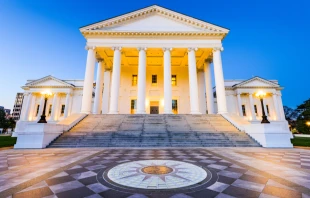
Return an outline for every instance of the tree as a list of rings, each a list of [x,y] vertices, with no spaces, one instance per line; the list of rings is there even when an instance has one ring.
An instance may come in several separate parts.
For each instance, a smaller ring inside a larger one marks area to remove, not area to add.
[[[6,129],[7,127],[8,122],[7,124],[6,114],[5,111],[2,109],[0,109],[0,128]]]
[[[7,120],[8,124],[8,128],[11,128],[13,130],[15,128],[16,124],[15,120],[11,117]]]
[[[298,116],[296,124],[297,130],[301,133],[303,133],[310,134],[310,126],[305,123],[310,122],[310,97],[308,100],[304,101],[304,103],[298,106],[297,109],[298,110],[302,113]]]

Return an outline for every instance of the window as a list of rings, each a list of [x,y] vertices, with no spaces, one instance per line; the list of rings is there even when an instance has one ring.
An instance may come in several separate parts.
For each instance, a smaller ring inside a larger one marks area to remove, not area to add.
[[[257,105],[254,105],[254,111],[256,116],[258,116],[257,107]]]
[[[245,105],[242,105],[242,110],[243,116],[246,116],[246,110]]]
[[[152,86],[157,86],[157,75],[152,75]]]
[[[38,116],[40,107],[40,105],[37,105],[36,114],[36,116]]]
[[[172,75],[171,78],[171,84],[172,86],[176,86],[177,84],[177,80],[176,75]]]
[[[61,116],[63,116],[65,109],[65,105],[62,105],[61,108]]]
[[[172,100],[172,111],[175,115],[176,114],[178,113],[178,109],[177,100]]]
[[[137,86],[137,75],[132,75],[132,86]]]
[[[269,106],[267,105],[266,104],[266,109],[267,113],[266,111],[268,117],[269,116],[270,116],[269,110]]]
[[[52,109],[52,105],[49,106],[48,116],[52,115],[51,114]]]
[[[135,114],[137,107],[137,100],[135,99],[136,100],[131,100],[131,114]]]

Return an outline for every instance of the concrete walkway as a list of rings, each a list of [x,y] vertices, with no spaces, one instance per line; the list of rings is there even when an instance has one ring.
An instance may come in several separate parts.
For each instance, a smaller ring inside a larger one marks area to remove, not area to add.
[[[194,197],[310,197],[310,150],[298,149],[230,148],[162,148],[158,149],[146,148],[119,148],[115,149],[91,148],[74,148],[70,149],[17,150],[0,150],[0,197],[114,197],[162,197],[184,197],[188,198]],[[208,169],[217,173],[217,181],[212,185],[199,190],[185,189],[163,192],[159,195],[154,192],[142,191],[138,189],[129,191],[125,188],[104,185],[98,181],[98,173],[122,163],[143,159],[168,159],[188,162]]]

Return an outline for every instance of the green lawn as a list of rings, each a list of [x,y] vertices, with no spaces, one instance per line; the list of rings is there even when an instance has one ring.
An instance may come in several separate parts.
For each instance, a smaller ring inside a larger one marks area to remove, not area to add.
[[[3,147],[13,146],[16,142],[17,137],[16,139],[16,137],[6,136],[0,136],[0,148]]]
[[[310,147],[310,138],[306,137],[294,137],[294,139],[291,139],[292,144],[295,146],[303,146]]]

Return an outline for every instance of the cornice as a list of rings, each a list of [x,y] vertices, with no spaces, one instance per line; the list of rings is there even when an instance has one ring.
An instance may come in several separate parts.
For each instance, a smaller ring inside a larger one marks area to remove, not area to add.
[[[264,89],[275,89],[279,87],[271,86],[249,86],[241,87],[243,86],[239,87],[231,87],[232,90],[243,89],[259,89],[257,88]]]
[[[36,84],[50,80],[53,80],[62,84],[64,84],[65,87],[74,87],[74,85],[68,83],[56,78],[52,76],[47,76],[40,79],[36,80],[35,80],[26,84],[27,87],[36,87]]]
[[[222,33],[202,32],[182,32],[178,31],[174,32],[166,32],[161,31],[145,32],[124,31],[111,31],[97,30],[93,31],[93,30],[88,31],[88,30],[82,32],[83,36],[87,38],[94,38],[101,37],[99,38],[105,37],[109,38],[113,37],[130,38],[138,38],[136,37],[143,38],[149,38],[160,37],[171,38],[176,37],[174,38],[186,37],[204,39],[222,39],[225,37],[226,33]]]
[[[256,80],[270,85],[271,86],[253,86],[251,87],[267,88],[279,88],[279,85],[267,80],[263,79],[259,77],[254,77],[250,79],[242,82],[238,84],[232,86],[232,87],[241,88],[245,88],[250,86],[242,86],[248,83]]]
[[[28,90],[30,88],[74,88],[71,86],[27,86]]]

